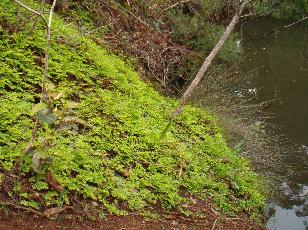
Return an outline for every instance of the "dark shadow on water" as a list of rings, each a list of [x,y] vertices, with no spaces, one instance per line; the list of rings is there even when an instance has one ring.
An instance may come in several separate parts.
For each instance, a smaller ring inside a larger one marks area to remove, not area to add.
[[[296,147],[282,153],[281,158],[286,168],[291,170],[284,176],[284,180],[281,184],[279,189],[281,193],[280,197],[274,201],[269,205],[269,209],[276,210],[268,220],[268,228],[277,230],[292,229],[307,229],[308,215],[308,102],[308,20],[295,26],[264,37],[259,36],[288,23],[268,18],[261,18],[250,21],[242,26],[242,39],[241,44],[246,55],[244,62],[241,65],[241,70],[245,72],[255,69],[254,75],[251,79],[251,88],[256,89],[256,100],[260,102],[274,98],[274,102],[267,109],[274,115],[267,121],[280,127],[279,131],[281,135],[288,138]]]

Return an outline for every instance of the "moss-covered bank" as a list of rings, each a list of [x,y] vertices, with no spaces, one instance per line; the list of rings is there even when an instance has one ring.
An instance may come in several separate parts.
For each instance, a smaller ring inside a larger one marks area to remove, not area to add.
[[[48,122],[49,117],[42,116],[34,150],[28,154],[22,153],[30,140],[35,118],[33,108],[39,101],[45,41],[43,24],[38,24],[33,35],[29,37],[29,31],[32,25],[28,20],[30,13],[8,1],[1,1],[0,6],[0,174],[2,194],[19,204],[39,209],[72,203],[72,196],[96,200],[111,212],[120,213],[129,210],[143,210],[153,205],[160,205],[167,209],[174,208],[185,212],[185,203],[192,202],[190,197],[194,196],[200,199],[212,198],[217,209],[229,213],[248,212],[255,215],[262,209],[264,199],[259,190],[259,179],[251,170],[249,162],[238,156],[236,152],[228,147],[217,125],[216,119],[200,108],[188,106],[180,117],[174,122],[165,139],[160,140],[159,135],[168,122],[170,112],[175,108],[178,101],[162,97],[150,86],[142,82],[129,64],[110,53],[90,39],[82,35],[73,24],[65,24],[58,15],[54,18],[52,29],[52,48],[50,54],[50,65],[47,88],[50,99],[51,112],[58,119],[54,122]],[[17,174],[10,184],[6,183],[9,174]],[[25,1],[37,9],[35,4]],[[123,209],[123,202],[128,208]]]

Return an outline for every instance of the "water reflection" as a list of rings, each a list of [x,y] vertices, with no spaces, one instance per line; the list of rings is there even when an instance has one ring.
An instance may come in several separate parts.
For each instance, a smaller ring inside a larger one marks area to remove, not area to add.
[[[274,206],[275,210],[275,212],[274,216],[269,219],[267,226],[269,229],[276,230],[307,230],[308,228],[307,224],[308,222],[308,217],[306,216],[298,216],[297,214],[297,210],[298,210],[302,207],[294,206],[290,209],[286,209],[279,206]]]
[[[295,230],[299,229],[308,230],[307,224],[308,220],[308,108],[308,22],[306,22],[279,32],[270,36],[265,37],[259,36],[265,33],[288,23],[268,18],[259,18],[254,21],[250,21],[242,26],[242,40],[241,44],[246,55],[245,60],[241,67],[243,72],[248,72],[254,69],[254,75],[248,86],[256,96],[256,100],[260,102],[273,99],[274,101],[267,109],[275,116],[269,121],[283,128],[280,133],[289,138],[298,147],[283,153],[282,158],[286,169],[290,169],[290,173],[285,176],[285,182],[281,184],[281,199],[277,199],[274,203],[269,204],[268,208],[271,215],[268,222],[268,227],[272,230]],[[239,89],[237,93],[243,94]]]
[[[308,186],[301,186],[300,192],[295,194],[285,181],[282,185],[282,190],[284,194],[288,197],[288,199],[293,201],[293,203],[298,203],[298,205],[293,205],[290,207],[287,206],[283,208],[282,205],[272,203],[268,204],[268,213],[269,219],[267,225],[269,229],[276,230],[301,230],[299,229],[307,230],[308,228]]]

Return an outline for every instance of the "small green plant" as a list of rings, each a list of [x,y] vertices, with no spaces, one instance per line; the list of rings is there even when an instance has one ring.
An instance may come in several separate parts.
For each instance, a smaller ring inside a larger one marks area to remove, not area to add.
[[[121,215],[126,214],[128,210],[123,210],[121,204],[125,203],[129,210],[143,211],[153,205],[160,205],[167,210],[179,207],[188,198],[183,196],[183,189],[187,194],[203,199],[213,197],[217,208],[228,213],[246,211],[251,213],[258,212],[263,206],[263,197],[259,191],[259,178],[252,172],[248,162],[243,159],[233,150],[229,148],[218,127],[216,118],[204,110],[188,105],[183,112],[172,124],[163,139],[159,138],[162,130],[169,121],[169,115],[177,104],[175,100],[163,97],[150,86],[142,82],[133,68],[121,59],[95,43],[91,38],[83,36],[73,24],[68,25],[55,14],[52,31],[53,37],[51,44],[49,74],[46,80],[48,100],[40,102],[40,83],[43,70],[41,61],[44,50],[44,26],[39,22],[30,39],[28,33],[29,25],[16,33],[11,33],[7,28],[18,26],[12,15],[16,12],[16,4],[0,2],[0,22],[9,21],[9,25],[2,28],[2,39],[0,43],[0,153],[0,167],[10,171],[17,164],[21,179],[18,190],[29,194],[15,198],[20,204],[35,208],[58,206],[71,203],[71,197],[77,194],[79,198],[90,199],[107,208],[109,212]],[[32,114],[37,114],[40,121],[33,154],[24,154],[23,151],[31,137],[34,119]],[[21,11],[23,17],[29,16],[29,12]],[[32,196],[41,198],[36,200]]]

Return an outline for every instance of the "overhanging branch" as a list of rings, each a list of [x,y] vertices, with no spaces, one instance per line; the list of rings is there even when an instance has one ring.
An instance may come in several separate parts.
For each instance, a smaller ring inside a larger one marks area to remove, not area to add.
[[[48,23],[45,16],[40,12],[37,11],[26,5],[18,0],[13,0],[13,1],[24,8],[33,13],[41,17],[46,25],[47,27],[48,25]]]

